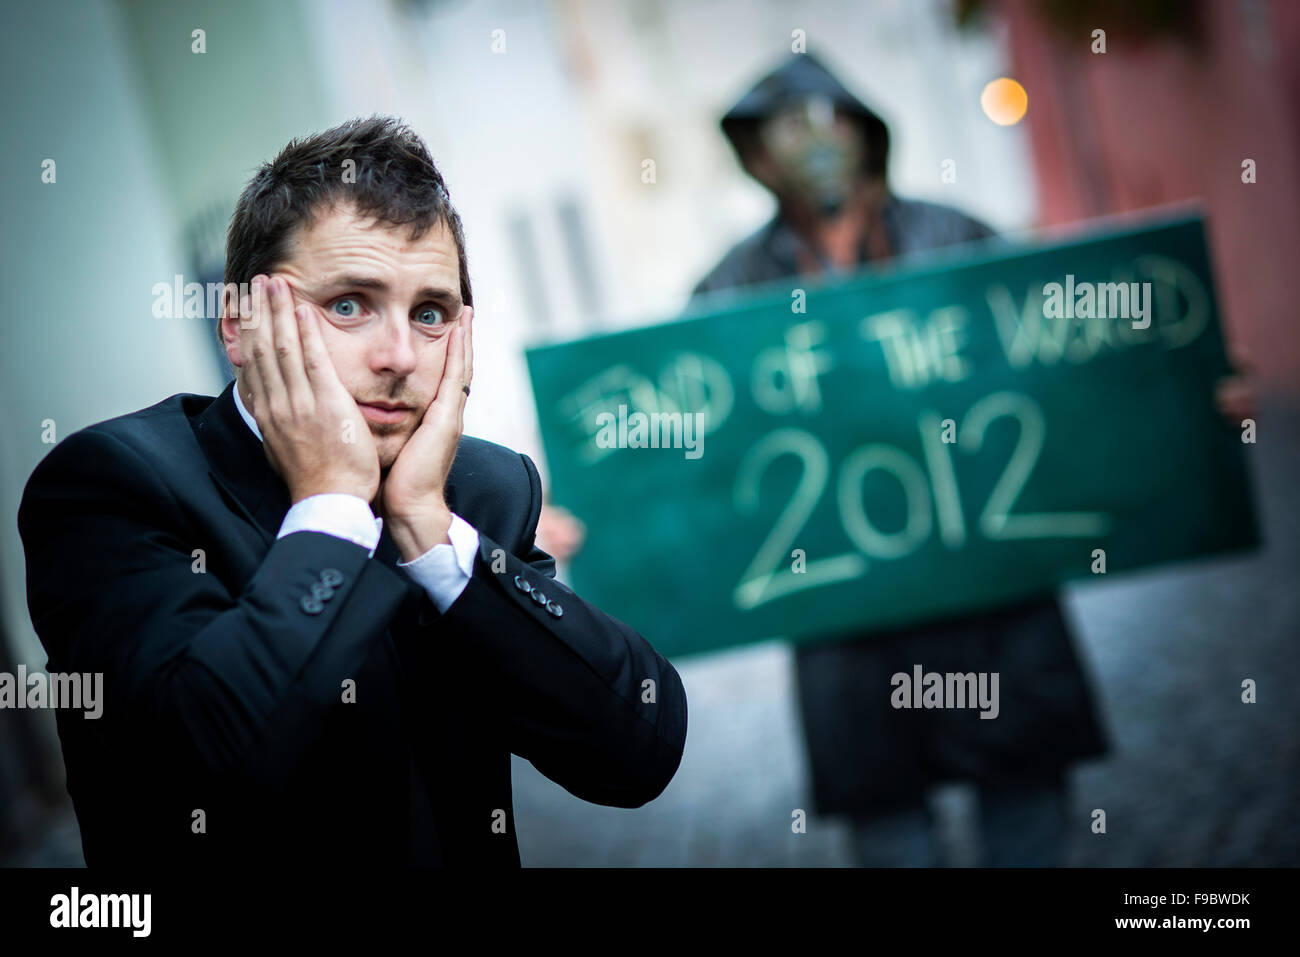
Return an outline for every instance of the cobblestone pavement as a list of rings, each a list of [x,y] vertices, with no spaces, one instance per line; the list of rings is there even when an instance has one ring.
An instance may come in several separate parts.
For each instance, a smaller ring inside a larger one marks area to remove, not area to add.
[[[1067,862],[1076,866],[1235,866],[1300,864],[1300,522],[1300,407],[1267,407],[1261,417],[1260,444],[1251,451],[1265,546],[1251,556],[1197,561],[1070,589],[1065,603],[1116,747],[1107,759],[1078,766],[1072,776],[1075,829]],[[809,816],[807,833],[792,834],[790,813],[809,804],[789,647],[775,642],[677,663],[690,700],[688,743],[680,771],[662,796],[636,810],[600,807],[571,796],[520,758],[513,758],[515,814],[523,863],[528,866],[851,866],[847,825]],[[947,862],[966,867],[977,861],[970,788],[955,784],[934,792]],[[81,862],[76,822],[67,811],[44,844],[8,864],[71,866]],[[1093,807],[1107,810],[1107,834],[1094,836],[1088,828]],[[1258,704],[1241,704],[1240,684],[1248,676],[1258,683]]]
[[[1245,557],[1200,560],[1070,587],[1065,603],[1115,745],[1110,757],[1076,766],[1071,778],[1075,828],[1067,861],[1074,866],[1235,866],[1300,864],[1300,460],[1300,409],[1267,406],[1260,418],[1260,444],[1250,449],[1265,545]],[[687,748],[678,774],[660,798],[636,810],[599,807],[575,798],[514,757],[515,811],[523,863],[530,866],[851,866],[847,824],[809,816],[807,834],[792,834],[791,811],[810,805],[789,646],[776,642],[676,663],[687,690],[690,713]],[[951,784],[932,795],[940,820],[940,839],[950,865],[976,863],[972,789]],[[1241,703],[1241,681],[1249,676],[1258,683],[1258,704]],[[1107,834],[1090,833],[1091,809],[1106,810]]]

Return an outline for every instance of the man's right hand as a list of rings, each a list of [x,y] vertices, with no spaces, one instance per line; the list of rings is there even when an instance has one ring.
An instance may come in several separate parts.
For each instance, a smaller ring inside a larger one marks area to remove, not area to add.
[[[363,415],[339,378],[324,344],[317,314],[307,305],[296,305],[290,285],[283,276],[257,276],[253,278],[249,320],[247,311],[240,317],[243,361],[243,402],[258,423],[269,462],[285,481],[294,503],[317,493],[355,494],[368,503],[374,499],[381,478],[377,446]]]

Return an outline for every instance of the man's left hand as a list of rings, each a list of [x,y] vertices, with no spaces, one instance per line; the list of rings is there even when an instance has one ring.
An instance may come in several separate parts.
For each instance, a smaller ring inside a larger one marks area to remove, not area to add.
[[[447,358],[437,391],[418,427],[403,447],[382,482],[377,497],[378,508],[404,561],[410,562],[438,544],[450,542],[447,532],[451,522],[451,513],[445,502],[444,490],[463,430],[463,416],[473,369],[472,330],[473,306],[465,305],[455,328],[448,337]]]

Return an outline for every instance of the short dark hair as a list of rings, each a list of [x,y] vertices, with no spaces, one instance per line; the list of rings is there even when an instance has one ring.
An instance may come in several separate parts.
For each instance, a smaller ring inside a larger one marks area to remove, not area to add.
[[[440,222],[447,226],[457,244],[461,298],[465,305],[473,305],[462,221],[451,203],[448,189],[423,140],[405,124],[392,117],[374,116],[365,119],[357,118],[306,138],[291,140],[271,162],[263,164],[240,194],[227,233],[224,281],[227,287],[250,282],[253,276],[275,270],[288,256],[287,244],[296,226],[310,226],[317,215],[339,201],[350,201],[362,215],[393,226],[409,225],[412,242]],[[345,170],[354,174],[345,181]]]

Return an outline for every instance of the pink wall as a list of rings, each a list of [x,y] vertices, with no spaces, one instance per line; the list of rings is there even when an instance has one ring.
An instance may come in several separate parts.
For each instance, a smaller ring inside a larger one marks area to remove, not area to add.
[[[1014,75],[1029,91],[1028,129],[1038,178],[1041,225],[1052,225],[1198,197],[1206,208],[1227,338],[1250,349],[1261,392],[1300,392],[1300,328],[1295,287],[1300,280],[1300,56],[1300,4],[1291,0],[1204,3],[1205,41],[1200,52],[1171,40],[1140,42],[1124,38],[1100,21],[1070,40],[1040,18],[1033,0],[1005,0],[996,8],[1009,25]],[[1091,53],[1092,28],[1107,29],[1107,53]],[[1257,183],[1243,185],[1241,163],[1246,157],[1256,160]]]

